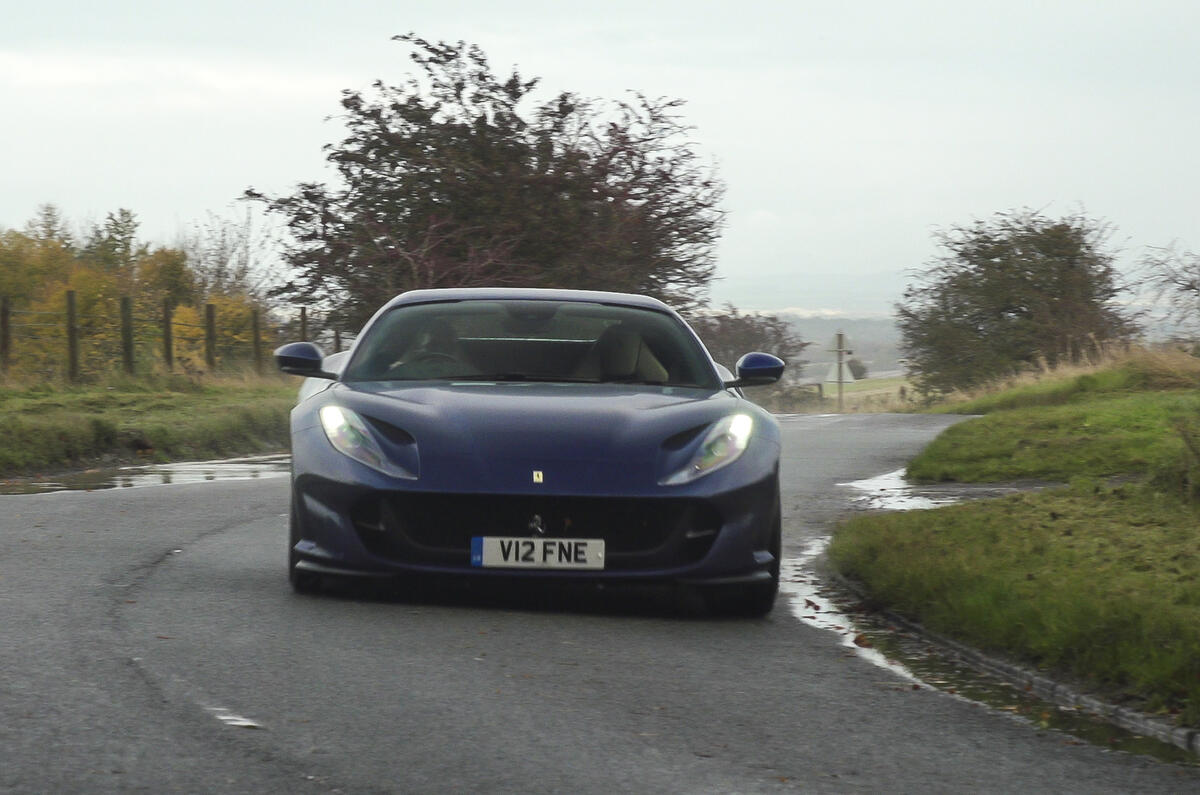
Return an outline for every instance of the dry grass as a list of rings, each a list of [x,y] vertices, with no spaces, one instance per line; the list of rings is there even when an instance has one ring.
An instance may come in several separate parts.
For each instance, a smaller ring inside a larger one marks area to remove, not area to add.
[[[1049,383],[1058,383],[1113,370],[1123,371],[1132,376],[1129,386],[1147,389],[1169,389],[1192,388],[1200,386],[1200,359],[1173,347],[1159,347],[1123,346],[1104,349],[1082,363],[1051,366],[1044,360],[1021,373],[966,390],[957,390],[940,397],[930,408],[945,410],[949,407],[975,403],[998,394],[1034,390]]]
[[[1184,389],[1200,387],[1200,358],[1172,347],[1155,349],[1139,349],[1130,353],[1124,361],[1124,365],[1132,372],[1144,378],[1144,387],[1158,389]]]
[[[1200,359],[1169,345],[1159,348],[1116,346],[1105,349],[1097,348],[1090,358],[1081,363],[1050,366],[1045,359],[1017,374],[972,388],[942,395],[932,402],[923,399],[907,378],[866,379],[843,385],[842,409],[843,413],[873,413],[925,411],[964,413],[984,413],[992,409],[991,402],[999,395],[1014,395],[1028,403],[1052,402],[1036,396],[1070,387],[1061,386],[1082,383],[1087,389],[1088,377],[1103,377],[1106,373],[1120,372],[1123,388],[1161,390],[1200,388]],[[787,413],[829,413],[838,411],[837,386],[825,384],[822,399],[811,389],[793,387],[762,391],[750,389],[749,396],[773,411]]]
[[[843,412],[848,413],[883,413],[912,411],[914,407],[912,388],[906,378],[890,378],[886,379],[866,379],[847,386],[854,388],[843,390]],[[826,406],[837,407],[836,386],[827,391]]]

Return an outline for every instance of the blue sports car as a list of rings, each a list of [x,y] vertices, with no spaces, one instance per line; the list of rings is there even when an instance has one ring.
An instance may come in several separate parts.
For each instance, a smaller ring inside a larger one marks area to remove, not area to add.
[[[742,396],[740,387],[778,381],[785,363],[768,353],[749,353],[738,360],[736,377],[714,362],[684,320],[658,299],[585,290],[485,289],[415,290],[392,299],[369,320],[348,353],[327,358],[309,341],[284,345],[274,353],[280,370],[308,378],[291,416],[292,471],[289,577],[296,591],[315,591],[323,576],[438,575],[552,579],[611,584],[647,581],[702,587],[722,609],[759,617],[771,611],[778,588],[781,540],[779,474],[780,432],[773,416]]]

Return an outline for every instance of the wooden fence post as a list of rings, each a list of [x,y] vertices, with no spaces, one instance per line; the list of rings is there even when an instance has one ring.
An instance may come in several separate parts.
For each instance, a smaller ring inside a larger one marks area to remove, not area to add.
[[[259,313],[257,308],[252,309],[252,337],[254,364],[256,373],[262,375],[262,359],[260,330]]]
[[[7,372],[9,367],[10,347],[11,343],[10,334],[10,305],[8,297],[4,296],[0,298],[0,372]]]
[[[205,353],[206,365],[210,373],[216,370],[216,339],[215,316],[215,305],[208,302],[205,306]]]
[[[300,306],[300,341],[308,341],[308,333],[307,312],[305,306]]]
[[[127,374],[133,375],[135,371],[132,300],[129,296],[122,296],[120,300],[121,334],[121,343],[123,367]]]
[[[79,345],[77,316],[76,293],[73,289],[66,292],[66,326],[68,349],[68,379],[73,382],[78,381],[79,377]]]
[[[173,372],[173,350],[172,327],[172,308],[170,298],[165,298],[163,304],[163,350],[165,366],[168,372]]]
[[[334,328],[334,353],[341,352],[342,343],[341,342],[341,334],[340,329]]]

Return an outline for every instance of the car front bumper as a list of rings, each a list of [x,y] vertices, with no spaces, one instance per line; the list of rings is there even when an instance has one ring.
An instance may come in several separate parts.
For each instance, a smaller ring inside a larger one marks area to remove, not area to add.
[[[770,550],[771,533],[778,519],[778,477],[774,471],[754,482],[721,492],[683,496],[503,495],[428,492],[377,487],[306,473],[293,479],[293,499],[297,517],[296,540],[293,550],[299,571],[328,575],[378,577],[414,575],[442,575],[602,583],[669,581],[697,585],[729,585],[770,580],[774,556]],[[471,565],[471,539],[477,536],[530,537],[529,523],[534,515],[540,517],[546,539],[599,538],[606,542],[606,566],[598,570],[565,570],[485,568]]]

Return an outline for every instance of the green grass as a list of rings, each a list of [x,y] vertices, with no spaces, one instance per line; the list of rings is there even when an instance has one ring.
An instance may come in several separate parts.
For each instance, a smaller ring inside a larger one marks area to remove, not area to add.
[[[908,467],[908,477],[922,481],[991,482],[1026,478],[1065,481],[1077,476],[1108,476],[1147,473],[1166,458],[1178,455],[1182,445],[1172,426],[1182,418],[1200,416],[1200,394],[1191,391],[1078,394],[1067,402],[1000,410],[951,427],[917,456]]]
[[[1105,368],[1063,377],[1042,374],[1034,381],[956,401],[937,410],[986,415],[952,427],[927,447],[907,468],[911,479],[970,482],[1037,479],[1071,484],[1057,489],[924,511],[859,516],[837,527],[829,554],[834,566],[863,585],[870,599],[953,637],[1075,679],[1114,700],[1175,716],[1184,726],[1200,727],[1200,490],[1200,360],[1177,355],[1137,354]]]
[[[103,463],[118,463],[136,460],[179,460],[279,450],[287,447],[287,416],[296,396],[296,384],[289,379],[228,379],[215,383],[199,383],[183,377],[150,376],[143,378],[114,378],[100,385],[0,387],[0,475],[10,476]]]
[[[841,572],[867,585],[873,601],[916,619],[931,628],[992,652],[1003,652],[1043,668],[1062,671],[1120,699],[1133,699],[1145,709],[1177,714],[1185,725],[1200,726],[1200,556],[1197,551],[1198,508],[1137,484],[1112,489],[1084,484],[1061,490],[923,511],[857,517],[840,526],[828,553]]]

